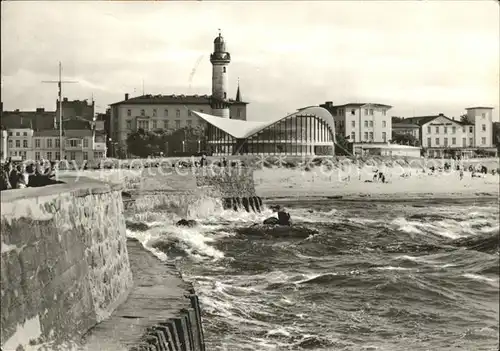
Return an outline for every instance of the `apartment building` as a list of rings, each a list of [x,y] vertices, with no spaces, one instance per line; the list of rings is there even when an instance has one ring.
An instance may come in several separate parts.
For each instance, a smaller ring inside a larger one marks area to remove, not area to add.
[[[387,113],[393,106],[376,103],[350,103],[342,105],[334,105],[330,100],[319,106],[326,109],[332,114],[335,124],[336,132],[343,135],[349,140],[354,143],[387,143],[391,138],[392,119]]]
[[[128,135],[133,132],[142,129],[150,131],[155,130],[164,130],[172,132],[178,129],[187,127],[200,128],[205,128],[205,122],[200,118],[191,113],[191,110],[209,114],[212,113],[211,101],[211,97],[207,95],[147,95],[131,98],[125,93],[125,100],[109,105],[111,106],[109,127],[109,137],[122,148],[126,151],[126,140]],[[246,103],[244,102],[229,99],[230,107],[230,115],[237,119],[246,120]]]
[[[441,113],[437,115],[407,118],[392,127],[396,130],[404,130],[398,125],[413,125],[419,127],[420,142],[422,147],[426,149],[427,155],[431,157],[440,157],[453,155],[472,156],[478,149],[482,149],[486,151],[492,151],[492,128],[491,109],[487,108],[473,108],[467,109],[467,119],[462,121],[450,118]]]

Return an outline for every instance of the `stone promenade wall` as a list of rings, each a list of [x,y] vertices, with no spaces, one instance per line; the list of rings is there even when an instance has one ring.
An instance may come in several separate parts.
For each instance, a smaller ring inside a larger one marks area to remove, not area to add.
[[[66,183],[39,188],[32,188],[3,191],[1,197],[1,342],[2,350],[16,350],[20,346],[33,345],[56,341],[66,342],[72,338],[77,339],[92,327],[110,316],[116,307],[126,299],[133,284],[126,242],[125,223],[120,185],[112,185],[85,178],[76,179],[66,178]]]

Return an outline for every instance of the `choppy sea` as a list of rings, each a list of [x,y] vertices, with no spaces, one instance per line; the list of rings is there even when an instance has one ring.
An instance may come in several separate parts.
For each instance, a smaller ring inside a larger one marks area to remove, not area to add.
[[[161,259],[176,260],[185,279],[193,282],[202,304],[205,339],[208,351],[223,350],[395,350],[499,350],[499,209],[497,200],[334,201],[289,202],[285,204],[294,222],[291,228],[271,229],[253,225],[274,214],[267,208],[261,213],[224,211],[219,204],[213,203],[195,212],[199,226],[192,228],[181,228],[173,225],[179,218],[159,208],[130,215],[129,220],[148,224],[150,228],[144,231],[128,230],[128,235],[137,238]]]

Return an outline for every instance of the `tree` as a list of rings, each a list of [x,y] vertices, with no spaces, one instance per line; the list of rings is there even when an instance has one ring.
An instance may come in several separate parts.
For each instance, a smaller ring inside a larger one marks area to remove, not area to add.
[[[466,114],[460,116],[460,121],[463,123],[469,124],[473,124],[469,118]]]
[[[405,133],[393,133],[392,137],[392,141],[398,144],[409,145],[419,145],[419,141],[414,135]]]
[[[393,116],[392,115],[391,120],[393,124],[395,123],[399,123],[404,119],[403,117]]]
[[[157,143],[157,138],[155,134],[151,132],[147,131],[143,129],[138,129],[137,131],[132,133],[128,135],[127,140],[127,145],[128,151],[132,154],[143,158],[151,155],[156,152],[158,148]]]

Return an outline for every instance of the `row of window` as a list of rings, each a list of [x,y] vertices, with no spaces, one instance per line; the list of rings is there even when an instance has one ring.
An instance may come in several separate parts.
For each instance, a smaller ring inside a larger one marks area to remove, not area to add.
[[[367,116],[369,115],[372,116],[374,115],[374,109],[364,109],[364,115]],[[337,110],[337,115],[340,116],[344,116],[345,114],[345,109],[341,108]],[[350,112],[351,115],[356,115],[356,109],[351,109]],[[383,116],[386,116],[386,110],[383,110],[381,111]]]
[[[56,138],[57,139],[46,139],[46,148],[60,148],[60,139]],[[66,146],[71,147],[79,147],[81,144],[81,140],[77,139],[70,139],[66,141]],[[42,143],[42,139],[35,139],[35,148],[43,148]],[[89,145],[89,139],[85,138],[83,140],[83,147],[88,149]],[[20,149],[21,145],[21,140],[15,140],[15,147]],[[28,140],[23,140],[22,147],[27,148],[29,147]],[[8,140],[8,145],[10,149],[14,146],[13,140]]]
[[[17,132],[16,131],[15,136],[21,136],[21,132]],[[27,132],[23,132],[22,135],[23,136],[28,136],[28,133]],[[9,130],[8,135],[9,136],[13,136],[13,132],[10,132]]]
[[[435,129],[435,134],[439,134],[440,132],[440,126],[436,126]],[[456,133],[456,126],[452,126],[451,129],[451,133],[454,134]],[[432,130],[431,126],[428,126],[427,129],[428,134],[432,134]],[[444,134],[447,134],[448,132],[448,127],[444,126]],[[473,126],[469,126],[469,133],[473,133]],[[486,131],[486,126],[484,123],[482,126],[482,130],[483,132]],[[465,133],[466,133],[466,126],[462,127],[462,132]]]
[[[145,120],[139,120],[138,123],[138,129],[140,129],[149,130],[151,125],[153,130],[155,129],[162,128],[166,130],[169,129],[170,125],[168,120],[164,120],[159,122],[163,122],[163,125],[159,125],[158,121],[154,120],[153,121]],[[127,120],[126,123],[126,128],[130,130],[132,129],[132,120]],[[181,121],[179,120],[175,120],[175,128],[177,129],[181,128]],[[186,123],[187,126],[193,126],[193,121],[191,120],[187,120]],[[205,123],[202,119],[198,120],[198,124],[201,126]]]
[[[16,140],[15,141],[15,147],[17,148],[21,148],[21,140]],[[8,146],[9,148],[13,148],[14,143],[12,139],[9,139],[8,142]],[[24,148],[28,148],[28,140],[22,140],[23,141],[22,146]]]
[[[374,127],[374,121],[372,120],[369,121],[365,120],[364,123],[364,127]],[[344,122],[342,121],[335,121],[335,126],[343,127],[344,126]],[[355,128],[356,126],[356,121],[352,120],[354,121],[351,121],[351,127]],[[382,121],[382,127],[385,128],[387,127],[387,123],[386,121]]]
[[[50,151],[45,153],[45,159],[50,160],[48,161],[60,160],[60,152],[51,153]],[[25,151],[12,151],[11,150],[10,155],[14,157],[21,156],[22,160],[26,160],[27,158],[27,152]],[[99,159],[104,157],[104,152],[99,152],[97,151],[93,153],[94,157],[94,159]],[[77,156],[76,152],[69,152],[68,154],[68,158],[71,162],[71,160],[76,160]],[[35,160],[41,160],[42,156],[42,152],[37,151],[36,153],[35,151]],[[88,154],[87,152],[83,152],[83,160],[88,160]],[[53,159],[52,157],[54,154],[55,158]]]
[[[152,113],[152,117],[158,117],[158,110],[153,108]],[[169,112],[168,108],[163,110],[163,114],[164,118],[169,116]],[[180,118],[181,114],[181,110],[180,109],[176,109],[175,114],[176,114],[176,118]],[[145,109],[141,109],[140,112],[140,116],[145,117],[146,113]],[[241,110],[239,107],[236,111],[237,117],[240,118],[241,116]],[[132,115],[132,109],[127,109],[127,116],[131,117]],[[188,110],[188,117],[192,117],[192,113],[191,110]],[[200,109],[199,111],[200,113],[204,113],[204,109]]]
[[[444,138],[444,142],[443,146],[447,147],[448,146],[458,146],[455,138],[454,136],[451,140],[451,144],[448,144],[448,138]],[[462,138],[462,147],[471,146],[473,146],[473,138],[469,138],[469,145],[466,145],[467,139],[468,138]],[[435,138],[435,146],[440,146],[440,138]],[[481,145],[486,145],[486,137],[482,137],[481,140]],[[427,146],[431,146],[431,138],[427,138]]]
[[[364,139],[361,141],[374,141],[374,133],[372,132],[364,132]],[[387,136],[386,132],[382,132],[382,140],[383,142],[387,142]],[[356,141],[356,134],[357,133],[353,132],[351,134],[351,141]]]

